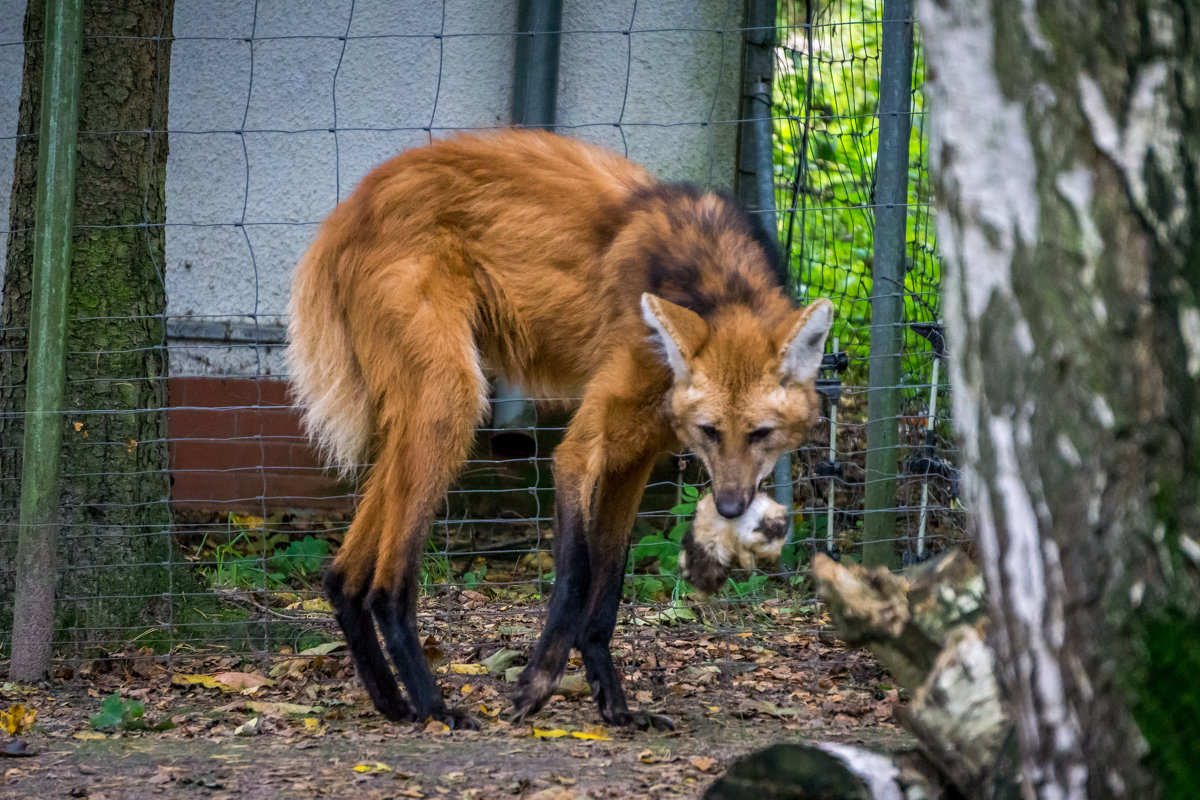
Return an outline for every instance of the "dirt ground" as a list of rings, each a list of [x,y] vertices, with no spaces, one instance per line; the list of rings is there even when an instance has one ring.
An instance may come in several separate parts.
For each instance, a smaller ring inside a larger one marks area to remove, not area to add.
[[[537,611],[516,607],[477,618],[493,635],[466,642],[451,633],[463,630],[471,598],[457,597],[457,614],[424,618],[426,652],[449,702],[469,709],[481,723],[480,731],[447,730],[439,723],[391,724],[375,714],[353,675],[346,652],[336,642],[298,653],[281,652],[266,661],[231,655],[163,659],[147,650],[99,659],[64,669],[56,682],[39,687],[0,685],[0,710],[37,716],[12,738],[0,731],[0,744],[19,751],[22,742],[32,756],[0,758],[0,799],[149,798],[268,800],[275,798],[537,798],[543,800],[586,798],[697,797],[742,754],[782,741],[823,740],[866,743],[889,750],[909,743],[892,722],[892,711],[902,700],[868,654],[842,648],[812,617],[783,604],[758,609],[752,630],[723,630],[698,622],[626,619],[613,642],[614,657],[624,672],[631,704],[669,715],[678,723],[673,733],[603,728],[576,664],[571,667],[558,695],[530,724],[508,724],[513,672],[537,632]],[[142,705],[145,715],[114,726],[91,720],[115,691],[126,710]]]

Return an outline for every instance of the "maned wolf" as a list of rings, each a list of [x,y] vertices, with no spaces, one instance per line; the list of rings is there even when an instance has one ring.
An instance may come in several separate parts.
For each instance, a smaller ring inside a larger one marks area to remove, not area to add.
[[[419,566],[435,511],[472,445],[475,426],[488,414],[486,374],[501,373],[534,397],[582,398],[555,457],[555,586],[543,632],[519,680],[515,719],[537,712],[557,686],[572,647],[579,648],[601,716],[610,724],[669,725],[668,719],[629,709],[610,652],[634,515],[656,455],[685,447],[697,453],[711,476],[716,508],[726,519],[741,516],[778,456],[799,443],[818,411],[813,387],[833,313],[828,299],[794,310],[773,277],[774,248],[757,222],[728,198],[685,185],[661,184],[629,160],[580,142],[541,132],[508,131],[486,136],[462,135],[401,154],[372,171],[330,215],[296,269],[290,307],[289,367],[308,430],[329,458],[347,474],[368,463],[358,512],[324,582],[358,671],[377,710],[392,720],[439,718],[451,724],[472,724],[469,717],[446,706],[423,655],[415,625]],[[377,623],[408,698],[402,695],[375,636]]]

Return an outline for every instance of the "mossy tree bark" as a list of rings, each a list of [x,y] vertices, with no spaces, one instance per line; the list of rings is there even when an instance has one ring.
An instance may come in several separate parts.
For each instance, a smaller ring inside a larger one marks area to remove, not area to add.
[[[75,628],[79,642],[109,640],[118,630],[154,619],[147,609],[161,604],[168,577],[169,540],[165,397],[164,185],[167,154],[168,81],[173,0],[89,0],[85,2],[74,243],[69,302],[58,594],[60,626]],[[44,11],[42,2],[30,2],[25,24],[26,49],[4,289],[0,338],[0,473],[6,477],[0,484],[0,562],[12,564],[20,487],[22,424],[30,286]],[[5,574],[0,595],[12,594],[12,575]]]
[[[1014,4],[996,0],[921,0],[919,11],[928,63],[939,207],[939,244],[945,257],[955,413],[972,479],[968,488],[994,621],[993,642],[1019,739],[1026,796],[1052,798],[1200,797],[1195,747],[1200,738],[1200,536],[1200,183],[1200,17],[1190,0],[1149,0],[1096,4],[1059,0]]]

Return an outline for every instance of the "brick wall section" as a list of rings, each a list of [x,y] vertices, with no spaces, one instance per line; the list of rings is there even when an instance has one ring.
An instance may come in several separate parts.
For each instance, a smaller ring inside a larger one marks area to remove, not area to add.
[[[172,501],[179,509],[257,513],[289,509],[320,509],[346,512],[351,506],[350,491],[323,470],[301,429],[299,414],[289,403],[284,380],[190,377],[169,379],[168,425],[172,476]]]

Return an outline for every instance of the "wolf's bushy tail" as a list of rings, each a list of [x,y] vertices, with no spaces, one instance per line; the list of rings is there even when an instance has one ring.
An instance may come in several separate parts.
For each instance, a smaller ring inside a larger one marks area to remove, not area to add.
[[[345,312],[339,305],[338,296],[331,285],[335,266],[329,262],[338,258],[340,248],[319,236],[297,265],[289,306],[289,343],[286,355],[293,395],[302,409],[305,430],[315,442],[328,463],[334,465],[342,477],[353,476],[368,460],[372,425],[369,393],[354,350]]]

